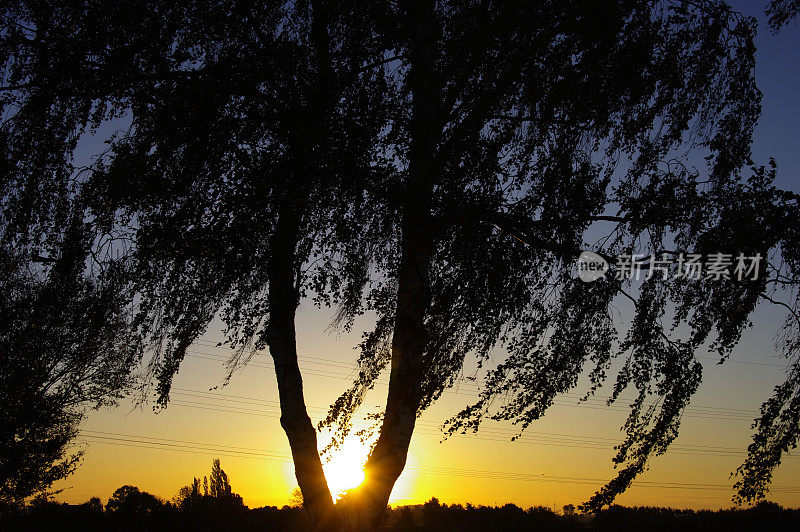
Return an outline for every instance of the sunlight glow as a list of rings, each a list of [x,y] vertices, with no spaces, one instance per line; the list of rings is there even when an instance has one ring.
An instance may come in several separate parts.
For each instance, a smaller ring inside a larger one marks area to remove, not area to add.
[[[323,463],[323,467],[331,494],[335,500],[341,496],[347,490],[358,487],[365,479],[363,467],[368,450],[358,439],[347,438],[339,449],[332,453],[330,459],[327,463]]]

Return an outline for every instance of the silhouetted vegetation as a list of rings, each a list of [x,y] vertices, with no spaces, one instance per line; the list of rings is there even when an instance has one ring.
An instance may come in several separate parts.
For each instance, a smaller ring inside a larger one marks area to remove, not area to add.
[[[795,19],[800,11],[800,0],[771,0],[766,9],[766,13],[769,18],[769,24],[773,31],[777,32],[787,25],[794,19]]]
[[[126,485],[117,489],[110,498],[106,506],[107,511],[128,520],[142,516],[146,516],[157,512],[164,507],[164,503],[160,499],[153,495],[146,492],[141,492],[137,487]]]
[[[70,201],[55,200],[50,207],[59,213],[43,221],[44,214],[35,212],[16,213],[25,220],[20,221],[4,212],[0,218],[0,406],[0,510],[21,504],[27,497],[47,490],[52,483],[69,475],[79,463],[82,452],[68,449],[86,409],[114,403],[126,389],[136,357],[130,351],[132,344],[123,332],[126,328],[124,304],[108,296],[119,289],[119,268],[111,267],[100,272],[85,270],[84,265],[90,253],[84,241],[93,237],[79,206]],[[62,183],[52,194],[61,196],[69,184]]]
[[[203,477],[202,492],[200,479],[195,477],[191,485],[182,487],[175,502],[181,510],[200,513],[208,515],[218,513],[235,512],[245,508],[242,497],[232,491],[227,475],[221,467],[219,459],[213,459],[210,477]]]
[[[765,502],[746,510],[699,511],[652,507],[633,507],[613,506],[595,515],[559,514],[546,507],[521,508],[512,504],[496,507],[453,504],[442,504],[435,498],[421,505],[403,506],[387,509],[380,530],[406,532],[539,530],[549,532],[594,530],[607,531],[682,531],[789,530],[800,525],[800,510],[783,508],[776,504]],[[301,532],[309,529],[309,522],[302,508],[295,506],[249,508],[217,507],[211,512],[209,507],[164,503],[152,495],[131,486],[123,486],[115,492],[104,510],[97,497],[80,505],[59,504],[45,500],[40,500],[0,520],[2,530],[78,530],[133,531],[190,530],[197,532],[216,530]]]
[[[627,391],[634,395],[614,459],[617,473],[583,508],[604,509],[676,439],[684,411],[703,380],[699,352],[729,358],[760,303],[777,304],[789,313],[778,342],[791,369],[763,407],[736,487],[740,501],[761,499],[786,451],[796,446],[800,432],[800,299],[793,289],[800,285],[800,195],[776,188],[776,165],[756,166],[749,150],[761,107],[755,72],[754,24],[722,0],[650,2],[458,0],[258,2],[42,2],[6,1],[0,24],[0,204],[0,319],[7,324],[0,335],[0,496],[16,504],[72,471],[79,457],[64,455],[85,402],[117,390],[130,365],[147,349],[157,401],[166,406],[172,383],[191,345],[220,317],[231,348],[230,372],[267,347],[274,362],[281,414],[310,522],[320,530],[337,530],[342,509],[333,506],[304,397],[296,343],[296,312],[302,300],[337,308],[335,323],[347,329],[368,310],[376,325],[364,334],[354,384],[335,401],[323,423],[341,440],[351,431],[353,417],[383,371],[391,366],[386,407],[359,492],[344,498],[361,530],[376,524],[403,469],[417,418],[473,363],[491,365],[477,399],[446,423],[447,434],[478,430],[485,419],[515,422],[524,431],[587,374],[593,392],[611,378],[611,405]],[[195,479],[176,509],[130,487],[122,487],[102,514],[127,525],[181,515],[201,516],[200,528],[211,526],[209,500],[228,518],[240,513],[223,481],[210,487]],[[403,513],[398,526],[447,527],[468,514],[463,526],[524,526],[531,515],[577,526],[578,521],[507,507],[496,509],[445,507],[432,503]],[[634,287],[621,262],[610,265],[606,279],[588,285],[573,276],[574,259],[589,245],[599,258],[646,256],[669,265]],[[696,279],[670,256],[763,257],[762,276],[734,277],[734,264],[720,262],[716,277]],[[79,138],[124,115],[131,126],[85,169],[73,160]],[[769,8],[776,27],[795,16],[796,0],[776,0]],[[632,301],[630,327],[613,318],[618,301]],[[604,231],[605,239],[586,242],[591,228]],[[776,300],[772,285],[788,287]]]

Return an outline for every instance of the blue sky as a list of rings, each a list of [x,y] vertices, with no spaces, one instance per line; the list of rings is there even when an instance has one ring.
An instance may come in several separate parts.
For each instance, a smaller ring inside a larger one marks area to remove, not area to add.
[[[756,78],[759,86],[764,94],[762,104],[762,115],[755,133],[753,148],[753,159],[758,164],[765,164],[770,156],[775,158],[779,166],[778,183],[785,188],[800,190],[800,26],[796,19],[775,36],[769,28],[764,13],[765,1],[740,0],[731,2],[733,6],[744,14],[758,18],[759,26],[757,39]]]

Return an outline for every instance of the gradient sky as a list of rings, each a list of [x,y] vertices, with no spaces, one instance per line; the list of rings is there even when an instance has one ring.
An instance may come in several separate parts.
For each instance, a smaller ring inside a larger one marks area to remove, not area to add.
[[[105,501],[116,488],[128,483],[169,500],[195,477],[209,474],[212,459],[218,456],[235,492],[241,493],[247,506],[284,505],[295,485],[288,444],[279,423],[276,384],[269,357],[262,352],[223,389],[208,391],[224,380],[227,351],[214,345],[220,338],[221,323],[213,323],[207,335],[192,347],[174,383],[171,406],[158,414],[125,401],[117,408],[91,412],[85,421],[80,445],[87,453],[79,471],[54,487],[64,490],[57,499],[77,504],[97,495]],[[561,506],[582,503],[613,474],[610,458],[626,413],[625,400],[606,408],[600,398],[578,405],[578,391],[561,397],[543,419],[532,426],[520,441],[512,442],[513,426],[489,423],[475,436],[455,437],[441,444],[439,424],[474,399],[477,385],[467,381],[444,395],[420,420],[411,445],[408,465],[392,495],[391,504],[420,503],[434,496],[447,503],[502,504]],[[735,351],[730,362],[720,366],[704,358],[704,382],[685,415],[678,440],[666,455],[652,460],[650,469],[617,502],[627,505],[653,505],[698,508],[729,507],[732,494],[730,474],[743,460],[753,417],[774,386],[783,379],[784,366],[773,348],[773,336],[784,317],[777,309],[764,307],[755,315],[754,326]],[[753,148],[754,161],[764,164],[771,155],[778,161],[780,186],[800,191],[800,59],[800,31],[795,23],[776,36],[769,33],[762,11],[764,2],[733,1],[736,8],[759,19],[757,79],[764,94],[763,111]],[[357,322],[352,334],[337,335],[326,332],[331,313],[303,303],[296,326],[307,400],[313,421],[319,420],[353,375],[354,349],[362,331],[372,326],[368,315]],[[773,500],[787,506],[800,506],[800,455],[793,453],[775,474]],[[358,459],[364,460],[367,448],[356,441],[330,460],[331,483],[344,486],[357,475]],[[377,410],[386,396],[385,377],[368,398],[363,414]]]

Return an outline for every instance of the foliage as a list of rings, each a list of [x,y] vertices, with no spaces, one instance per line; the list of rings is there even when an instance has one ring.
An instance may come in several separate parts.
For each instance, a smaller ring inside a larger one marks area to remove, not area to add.
[[[800,11],[800,0],[771,0],[766,9],[766,14],[769,18],[769,23],[774,33],[777,32],[787,25],[794,19],[795,19]]]
[[[299,508],[303,508],[303,499],[302,492],[298,486],[291,491],[290,498],[290,506]]]
[[[178,507],[183,511],[201,511],[241,509],[245,508],[242,497],[232,491],[227,475],[221,468],[219,459],[213,459],[212,464],[211,476],[203,478],[203,488],[201,493],[201,481],[195,477],[191,485],[182,487],[175,500]]]
[[[51,219],[71,193],[91,204],[92,258],[110,269],[118,253],[133,258],[125,287],[115,287],[108,303],[134,311],[135,321],[126,329],[137,334],[124,355],[99,344],[96,351],[122,361],[138,359],[144,343],[153,350],[150,368],[158,383],[158,399],[166,404],[171,381],[187,348],[218,311],[225,315],[237,354],[231,362],[232,370],[249,347],[264,347],[268,258],[282,253],[271,249],[276,220],[298,213],[298,258],[288,257],[292,271],[308,260],[316,243],[328,240],[331,228],[320,223],[320,218],[337,220],[333,231],[357,235],[359,224],[352,221],[364,199],[351,181],[370,171],[370,143],[380,130],[378,109],[365,113],[381,90],[381,77],[362,64],[382,57],[373,42],[367,2],[332,11],[330,39],[335,50],[328,58],[338,66],[334,77],[326,77],[325,61],[306,4],[291,10],[279,2],[244,7],[227,2],[200,3],[187,8],[160,2],[47,4],[21,1],[9,4],[2,20],[3,116],[4,170],[8,170],[7,228],[29,222],[43,239],[42,221],[61,227]],[[112,139],[110,152],[76,174],[70,158],[82,133],[126,114],[133,120],[129,135]],[[347,293],[347,276],[364,277],[362,253],[348,252],[357,259],[351,273],[331,281],[351,304],[358,304],[358,293]],[[310,272],[302,284],[302,291],[326,283],[323,275]],[[315,111],[329,108],[321,126]],[[374,83],[370,95],[360,89],[368,80]],[[338,88],[330,99],[320,88]],[[106,330],[106,339],[125,339]],[[34,210],[25,203],[35,197]],[[27,254],[17,242],[14,250]]]
[[[6,22],[4,109],[16,109],[18,128],[5,134],[15,179],[23,183],[22,159],[41,169],[43,206],[61,204],[51,192],[70,175],[68,160],[80,131],[124,114],[131,125],[91,167],[82,189],[95,231],[121,243],[130,261],[117,303],[135,311],[131,358],[148,346],[158,402],[166,405],[173,377],[192,342],[219,316],[233,348],[230,372],[268,345],[275,361],[282,414],[304,500],[316,527],[331,504],[303,397],[294,332],[294,314],[303,296],[337,308],[336,324],[348,328],[362,311],[374,311],[377,326],[363,336],[356,383],[333,404],[326,422],[341,440],[351,428],[352,416],[387,365],[393,364],[387,407],[361,492],[368,527],[375,524],[405,463],[415,418],[441,396],[472,360],[488,372],[480,398],[448,422],[447,433],[478,429],[484,419],[512,421],[524,430],[587,373],[594,394],[617,360],[620,364],[609,403],[632,389],[634,399],[614,461],[620,472],[583,507],[596,511],[609,504],[677,437],[682,413],[702,380],[698,353],[708,349],[724,362],[744,332],[759,302],[777,303],[789,311],[784,346],[794,372],[763,408],[739,490],[745,498],[761,495],[781,457],[798,440],[798,356],[796,287],[800,276],[798,196],[775,188],[776,166],[759,167],[750,160],[750,144],[762,97],[754,80],[754,24],[720,0],[628,2],[411,1],[403,3],[315,2],[200,2],[187,7],[156,1],[117,3],[81,2],[66,8],[18,1]],[[760,254],[769,264],[757,279],[652,277],[639,284],[610,276],[590,285],[574,279],[573,260],[587,246],[608,258],[627,252],[659,257],[683,252]],[[625,329],[611,317],[620,301],[631,301],[633,318]],[[32,157],[18,146],[30,138]]]
[[[283,252],[277,230],[292,224],[290,268],[298,271],[297,298],[310,291],[325,299],[328,284],[352,305],[359,306],[358,293],[349,293],[349,277],[363,279],[363,249],[371,240],[356,240],[370,211],[362,212],[367,203],[356,183],[371,172],[372,143],[380,130],[378,98],[384,83],[375,71],[359,69],[376,55],[361,3],[330,11],[333,72],[322,72],[307,5],[292,11],[280,2],[255,4],[247,17],[259,23],[256,29],[239,23],[237,12],[225,3],[211,3],[198,9],[166,8],[157,15],[181,25],[162,30],[137,69],[160,69],[145,87],[128,87],[125,101],[117,105],[132,115],[131,133],[113,143],[106,165],[97,164],[89,184],[95,216],[115,229],[135,218],[135,230],[131,237],[135,265],[131,287],[140,297],[136,324],[153,352],[151,365],[160,404],[167,403],[171,380],[192,341],[204,332],[213,317],[220,314],[226,324],[230,345],[237,350],[230,362],[231,370],[266,345],[269,319],[270,257]],[[323,271],[326,261],[343,260],[342,252],[356,262],[329,279],[332,266]],[[140,27],[125,24],[141,39],[154,37],[148,20]],[[359,24],[344,23],[350,16],[362,20]]]
[[[136,486],[126,485],[117,489],[109,499],[106,505],[106,511],[115,514],[124,519],[138,519],[161,511],[165,508],[165,504],[157,497],[149,493],[141,491]]]
[[[130,385],[130,372],[138,358],[136,338],[130,336],[126,301],[121,293],[124,264],[113,259],[113,241],[89,221],[80,193],[81,170],[72,157],[81,134],[97,125],[98,111],[89,103],[79,106],[68,90],[59,93],[50,82],[62,75],[54,62],[47,66],[49,53],[70,55],[76,50],[62,49],[51,40],[63,38],[56,27],[65,14],[43,21],[41,7],[20,3],[4,6],[0,28],[0,68],[4,86],[0,91],[0,310],[0,418],[0,505],[16,505],[72,472],[83,453],[70,445],[86,409],[114,403]],[[39,89],[23,94],[19,85],[35,84]],[[55,47],[42,50],[36,42],[47,42]],[[25,21],[35,22],[37,30],[25,26]]]
[[[82,505],[91,512],[98,513],[103,513],[104,509],[101,499],[97,497],[92,497]]]
[[[133,338],[129,336],[125,306],[116,295],[120,288],[121,265],[111,264],[102,272],[86,271],[91,233],[80,219],[81,209],[68,204],[65,219],[51,218],[37,221],[34,225],[14,229],[14,220],[4,219],[0,249],[0,320],[3,324],[0,340],[0,415],[3,419],[0,436],[0,505],[19,504],[27,497],[47,489],[54,482],[65,477],[74,470],[83,452],[71,446],[86,408],[113,404],[130,384],[130,372],[136,361]],[[17,193],[13,182],[6,182],[5,199]]]
[[[393,362],[391,378],[408,391],[402,408],[416,408],[418,415],[459,378],[468,357],[490,367],[479,400],[449,421],[447,432],[477,430],[484,418],[513,422],[523,430],[544,414],[558,395],[576,387],[580,376],[588,374],[592,395],[606,379],[614,361],[620,361],[609,404],[633,388],[632,407],[614,461],[620,472],[583,507],[596,510],[610,503],[677,437],[682,413],[702,380],[698,353],[707,349],[723,362],[740,339],[758,302],[774,302],[775,287],[788,287],[777,303],[788,309],[786,355],[791,364],[798,364],[796,292],[800,271],[796,262],[800,216],[797,195],[774,187],[775,165],[750,167],[750,138],[760,111],[760,93],[754,81],[754,23],[720,2],[619,3],[611,10],[593,3],[527,5],[449,2],[419,5],[430,41],[400,41],[411,71],[424,67],[429,86],[409,74],[399,82],[402,93],[428,106],[409,121],[394,123],[411,141],[399,144],[408,191],[400,197],[400,219],[414,219],[413,228],[403,226],[397,256],[409,257],[409,268],[375,261],[380,272],[370,294],[378,325],[363,344],[358,382],[335,403],[328,419],[346,432],[350,417],[389,360],[388,344],[411,360],[405,382]],[[639,284],[615,277],[615,266],[603,282],[584,284],[571,273],[576,255],[588,247],[608,258],[631,252],[644,257],[724,251],[764,257],[770,264],[757,280],[679,278],[676,265],[664,279],[656,275]],[[791,377],[768,411],[786,412],[777,424],[768,413],[759,422],[765,426],[767,453],[777,456],[794,445],[799,431],[793,398],[799,389]],[[629,328],[612,320],[615,307],[628,299],[633,305]],[[397,316],[404,291],[416,286],[411,315]],[[425,143],[424,169],[415,177],[414,142]],[[409,344],[398,344],[399,326],[413,320]],[[687,145],[707,161],[699,168],[690,166]],[[414,9],[399,13],[409,30],[403,34],[412,35]],[[770,472],[778,462],[752,458]],[[424,55],[414,62],[415,47],[422,47]],[[424,127],[426,134],[414,137],[415,126]],[[599,232],[603,237],[591,243],[587,237]],[[745,474],[745,486],[756,479]]]
[[[530,530],[569,531],[589,530],[610,531],[642,530],[669,531],[678,529],[697,532],[740,530],[790,530],[800,524],[800,510],[782,508],[777,504],[763,502],[751,509],[721,510],[717,511],[646,507],[623,507],[615,505],[597,514],[570,518],[558,515],[546,507],[521,508],[510,504],[498,507],[434,503],[430,501],[424,505],[404,506],[389,509],[387,521],[382,530],[402,532],[455,530],[470,531],[501,530]],[[282,508],[268,507],[239,511],[230,510],[214,515],[198,511],[187,511],[168,506],[155,513],[123,519],[116,513],[90,510],[88,504],[72,505],[49,502],[18,511],[0,521],[4,531],[53,530],[100,530],[155,531],[225,529],[241,531],[277,530],[289,532],[304,532],[308,530],[308,522],[302,509],[286,506]]]

